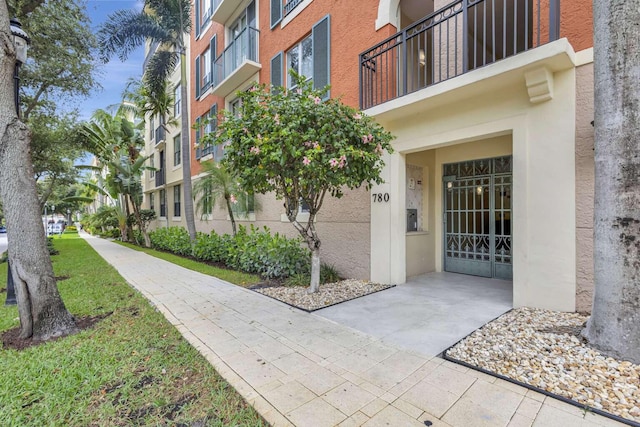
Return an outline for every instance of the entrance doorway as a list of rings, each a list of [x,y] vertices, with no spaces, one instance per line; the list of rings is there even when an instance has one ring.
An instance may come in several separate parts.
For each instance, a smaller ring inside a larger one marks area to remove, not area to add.
[[[491,277],[512,280],[512,237],[511,232],[512,156],[502,156],[497,158],[474,160],[443,165],[444,223],[444,235],[445,271],[487,277]]]

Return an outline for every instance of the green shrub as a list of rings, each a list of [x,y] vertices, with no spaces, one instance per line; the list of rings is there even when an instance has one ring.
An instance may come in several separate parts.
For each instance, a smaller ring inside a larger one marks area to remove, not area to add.
[[[47,237],[47,248],[50,255],[58,255],[59,253],[60,252],[56,249],[55,248],[53,244],[53,238],[51,237]]]
[[[272,235],[267,227],[259,230],[252,226],[248,231],[246,227],[240,226],[236,235],[219,235],[213,231],[209,235],[202,233],[197,234],[196,240],[192,253],[187,231],[180,227],[161,228],[150,233],[151,241],[154,248],[185,256],[191,255],[199,261],[218,262],[224,264],[229,268],[245,272],[258,274],[267,279],[285,278],[298,273],[303,273],[309,269],[310,257],[309,251],[301,246],[301,239],[291,239],[277,233]]]
[[[75,226],[68,226],[65,228],[65,232],[77,232],[77,227]]]
[[[183,256],[192,256],[192,251],[190,239],[187,230],[181,227],[174,226],[172,227],[167,227],[159,228],[149,233],[150,240],[153,248],[166,251]]]

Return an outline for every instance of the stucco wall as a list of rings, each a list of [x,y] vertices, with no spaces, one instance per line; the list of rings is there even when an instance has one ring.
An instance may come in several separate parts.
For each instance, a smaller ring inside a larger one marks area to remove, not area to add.
[[[369,239],[370,229],[369,225],[370,211],[369,193],[363,189],[346,190],[343,198],[339,199],[327,197],[316,221],[316,227],[322,243],[321,250],[321,262],[335,266],[343,277],[365,279],[370,279],[369,270],[370,250]],[[284,217],[283,201],[275,199],[272,194],[255,196],[259,207],[255,215],[255,220],[238,219],[237,223],[248,227],[252,225],[259,228],[266,226],[274,233],[279,233],[292,237],[299,237],[298,231]],[[206,221],[196,218],[197,230],[208,233],[214,230],[220,234],[231,233],[231,224],[225,209],[217,205],[210,220]]]
[[[577,259],[576,264],[577,271],[576,310],[582,312],[591,312],[593,293],[593,220],[594,198],[594,129],[590,122],[594,119],[593,62],[577,68],[576,73],[576,194]]]

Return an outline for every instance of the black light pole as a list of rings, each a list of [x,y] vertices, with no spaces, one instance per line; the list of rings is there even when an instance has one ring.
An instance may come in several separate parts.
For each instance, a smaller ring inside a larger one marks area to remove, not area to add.
[[[19,75],[19,67],[26,62],[28,45],[30,44],[30,39],[26,33],[22,28],[21,23],[16,19],[14,18],[10,20],[10,25],[12,37],[16,54],[16,61],[14,69],[14,94],[16,113],[19,119],[21,115],[20,108],[20,101],[19,90],[20,86]],[[11,267],[9,261],[7,261],[8,266],[7,273],[7,295],[5,305],[13,305],[17,304],[15,292],[15,288],[11,271]]]

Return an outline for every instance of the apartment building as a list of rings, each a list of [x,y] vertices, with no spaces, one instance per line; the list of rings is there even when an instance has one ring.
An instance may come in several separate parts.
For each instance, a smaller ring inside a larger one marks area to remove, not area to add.
[[[395,135],[393,154],[385,157],[384,183],[367,192],[363,190],[348,191],[343,199],[326,202],[317,218],[323,261],[335,265],[343,275],[387,283],[403,283],[409,277],[433,271],[445,271],[512,280],[515,304],[568,311],[590,309],[592,289],[593,141],[593,53],[591,4],[575,0],[365,0],[354,2],[323,0],[196,0],[190,47],[191,140],[197,143],[204,134],[215,131],[215,120],[204,126],[204,119],[237,107],[237,93],[259,83],[290,87],[287,70],[293,68],[312,79],[318,87],[331,84],[330,95],[365,111]],[[255,195],[255,203],[237,208],[241,225],[267,226],[273,231],[296,236],[284,213],[282,202],[272,197]],[[231,224],[224,208],[207,206],[196,217],[198,231],[231,232]],[[201,163],[223,157],[223,146],[198,147],[191,152],[194,182],[201,175]],[[165,202],[175,195],[166,191],[180,182],[167,177],[167,183],[155,181],[155,190],[165,190]],[[181,224],[174,216],[164,216],[167,225]],[[169,137],[163,147],[170,150],[174,143]],[[161,209],[159,196],[154,196],[156,210]]]
[[[170,77],[169,90],[173,92],[173,106],[166,117],[148,114],[145,121],[145,143],[144,154],[149,156],[148,165],[154,169],[145,171],[142,182],[144,193],[144,208],[155,210],[158,218],[150,224],[150,228],[177,226],[187,227],[183,212],[182,167],[183,161],[182,157],[180,123],[181,115],[189,113],[181,111],[180,65],[178,65]],[[147,44],[146,49],[146,55],[143,70],[158,46]]]

